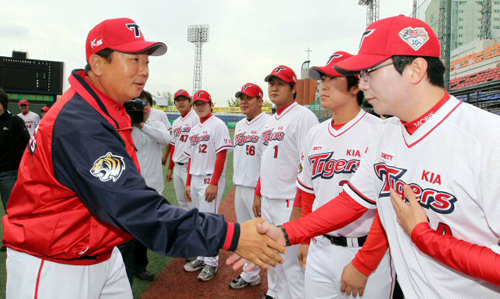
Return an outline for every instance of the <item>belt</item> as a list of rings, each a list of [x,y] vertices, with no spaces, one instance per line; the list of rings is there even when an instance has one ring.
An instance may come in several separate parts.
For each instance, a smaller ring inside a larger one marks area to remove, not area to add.
[[[176,162],[175,164],[182,166],[183,166],[187,163],[180,163]]]
[[[367,236],[356,238],[337,237],[326,234],[322,236],[329,240],[332,244],[332,245],[336,245],[344,247],[362,247],[366,241],[367,237]]]

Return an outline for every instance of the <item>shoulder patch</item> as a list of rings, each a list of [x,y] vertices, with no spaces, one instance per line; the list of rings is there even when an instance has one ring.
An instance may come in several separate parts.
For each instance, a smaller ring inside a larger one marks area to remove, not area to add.
[[[118,180],[122,173],[125,168],[125,165],[123,157],[115,155],[109,152],[103,156],[99,157],[94,163],[92,169],[91,167],[90,173],[94,176],[98,178],[103,182],[106,182],[112,180],[115,182]]]

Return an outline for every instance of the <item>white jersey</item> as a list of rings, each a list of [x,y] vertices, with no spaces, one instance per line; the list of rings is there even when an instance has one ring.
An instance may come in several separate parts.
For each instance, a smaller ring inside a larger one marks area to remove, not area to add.
[[[187,156],[191,158],[190,171],[190,175],[203,176],[207,176],[213,174],[215,166],[217,153],[223,150],[227,150],[228,154],[232,149],[232,144],[228,129],[224,122],[215,116],[212,116],[202,124],[200,123],[193,127],[189,135],[189,148],[184,151]],[[225,176],[227,163],[225,163],[223,173]]]
[[[301,156],[301,165],[297,181],[297,187],[306,192],[315,194],[316,198],[313,205],[314,211],[331,200],[343,191],[343,184],[349,181],[358,167],[361,157],[366,153],[369,141],[374,134],[377,125],[381,123],[380,119],[361,109],[356,117],[337,130],[332,127],[330,119],[312,128],[308,134]],[[362,237],[367,235],[371,227],[375,214],[375,210],[368,210],[361,218],[344,227],[328,234],[340,237]]]
[[[282,199],[290,199],[295,198],[297,173],[300,157],[300,153],[304,144],[308,132],[313,126],[318,124],[318,119],[310,110],[294,102],[279,115],[275,114],[270,117],[265,126],[262,135],[264,148],[262,158],[260,175],[261,181],[261,194],[267,198]]]
[[[170,131],[172,130],[172,126],[168,118],[167,114],[163,111],[153,108],[151,108],[151,112],[149,117],[148,120],[153,120],[162,122],[164,124],[168,131]]]
[[[270,116],[263,112],[250,121],[245,118],[236,123],[234,141],[234,172],[233,181],[235,185],[250,187],[254,188],[256,187],[260,171],[262,148],[262,132],[265,125]]]
[[[378,208],[379,214],[387,235],[399,282],[407,298],[500,298],[500,286],[496,286],[460,273],[438,262],[421,252],[414,244],[398,223],[390,198],[390,187],[401,194],[403,185],[408,184],[419,198],[420,203],[426,212],[431,228],[465,241],[490,248],[499,254],[500,221],[497,220],[500,213],[500,172],[497,168],[500,164],[500,117],[459,101],[452,97],[410,136],[398,118],[392,118],[381,124],[370,144],[368,152],[362,159],[358,170],[348,184],[344,185],[346,192],[358,202],[368,208]]]
[[[30,111],[25,115],[19,112],[18,116],[23,119],[23,120],[30,135],[31,136],[33,136],[34,132],[40,121],[40,119],[39,115],[31,111]]]
[[[175,146],[174,154],[172,158],[173,162],[178,163],[188,163],[188,157],[184,153],[189,147],[188,137],[192,128],[200,123],[198,115],[192,110],[190,110],[185,117],[180,116],[174,120],[172,127],[172,136],[171,145]]]

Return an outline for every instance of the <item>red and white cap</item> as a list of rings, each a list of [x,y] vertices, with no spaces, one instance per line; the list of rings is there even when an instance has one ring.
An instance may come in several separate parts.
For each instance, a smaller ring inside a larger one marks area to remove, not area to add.
[[[44,106],[41,110],[43,112],[48,112],[50,108],[48,106]]]
[[[188,99],[190,99],[191,98],[189,94],[186,90],[182,89],[179,89],[174,95],[174,100],[178,98],[179,97],[184,97]]]
[[[265,77],[264,82],[269,82],[272,77],[276,77],[287,83],[292,83],[296,84],[297,82],[297,78],[295,72],[290,68],[286,66],[282,65],[281,65],[277,67],[276,67],[269,75]]]
[[[148,52],[149,55],[158,56],[165,54],[167,51],[167,46],[161,42],[150,42],[146,41],[138,25],[132,20],[128,18],[118,18],[105,20],[94,27],[88,34],[86,42],[86,58],[88,62],[91,55],[107,48],[118,51],[128,53]]]
[[[251,98],[258,97],[258,98],[262,98],[263,96],[263,92],[261,88],[257,85],[252,83],[246,83],[246,84],[242,86],[241,91],[236,92],[235,97],[238,98],[239,98],[244,94]]]
[[[207,103],[212,101],[211,96],[206,90],[200,90],[196,92],[193,97],[193,103],[197,101],[200,101],[207,102]]]
[[[24,99],[21,99],[18,103],[19,106],[24,105],[28,105],[28,106],[30,105],[28,100]]]
[[[435,33],[429,25],[423,21],[416,18],[401,15],[384,19],[373,23],[366,29],[362,36],[358,54],[333,65],[342,73],[353,71],[358,71],[372,67],[396,55],[409,56],[435,57],[439,58],[441,53],[441,47],[438,38]]]
[[[352,57],[352,54],[342,51],[337,51],[331,55],[327,62],[325,66],[321,67],[313,66],[308,71],[309,77],[315,80],[321,80],[322,75],[326,75],[332,77],[343,77],[346,75],[341,74],[334,69],[333,65],[350,57]]]

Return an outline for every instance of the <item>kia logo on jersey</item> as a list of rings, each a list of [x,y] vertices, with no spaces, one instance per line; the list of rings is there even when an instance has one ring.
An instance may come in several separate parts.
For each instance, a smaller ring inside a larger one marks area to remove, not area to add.
[[[240,133],[235,136],[235,141],[234,145],[237,146],[242,146],[246,144],[247,143],[257,143],[259,139],[259,136],[255,135],[246,135],[246,132],[242,132],[244,133]]]
[[[359,160],[352,160],[338,159],[340,160],[331,159],[334,152],[327,152],[329,153],[324,153],[312,155],[308,157],[309,162],[312,167],[312,174],[311,179],[321,178],[326,179],[332,179],[335,174],[349,174],[354,173],[357,169],[359,165]]]
[[[267,146],[271,141],[275,140],[282,141],[285,137],[285,132],[273,132],[274,129],[269,129],[271,130],[267,130],[262,133],[263,140],[263,144]]]
[[[202,141],[209,141],[210,139],[210,135],[207,134],[203,135],[196,134],[190,137],[190,144],[191,146],[195,146],[196,145]]]
[[[406,184],[401,178],[408,170],[386,165],[385,163],[379,163],[374,165],[374,169],[377,176],[383,183],[382,187],[379,194],[379,198],[390,197],[390,188],[394,189],[403,199],[404,195],[403,189],[404,185],[409,185],[423,208],[430,209],[437,213],[444,214],[449,214],[453,212],[455,207],[455,203],[458,199],[453,195],[446,192],[430,188],[424,189],[416,183]]]

